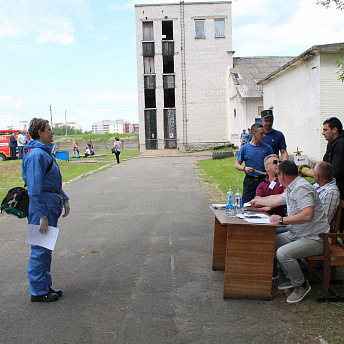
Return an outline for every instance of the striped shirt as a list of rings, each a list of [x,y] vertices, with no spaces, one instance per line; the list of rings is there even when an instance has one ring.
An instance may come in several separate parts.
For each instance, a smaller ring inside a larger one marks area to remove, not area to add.
[[[280,197],[281,201],[287,205],[287,210],[288,216],[292,216],[298,214],[305,208],[310,206],[314,207],[314,213],[312,221],[301,224],[290,224],[289,227],[290,232],[289,239],[294,240],[305,238],[316,240],[323,240],[317,235],[320,233],[329,231],[329,226],[327,218],[324,211],[324,206],[320,200],[319,195],[310,183],[301,177],[296,177],[287,187],[283,194]]]
[[[337,187],[335,178],[333,178],[330,182],[320,187],[316,182],[313,186],[318,193],[319,193],[319,197],[324,206],[324,210],[326,215],[327,215],[328,221],[330,223],[336,211],[339,204],[339,199],[340,199],[338,187]]]

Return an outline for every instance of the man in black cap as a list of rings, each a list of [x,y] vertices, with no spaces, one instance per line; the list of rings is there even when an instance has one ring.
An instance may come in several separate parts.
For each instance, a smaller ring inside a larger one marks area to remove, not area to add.
[[[265,132],[264,143],[269,144],[272,148],[275,154],[280,155],[282,160],[288,160],[288,154],[286,148],[286,143],[285,138],[283,133],[279,131],[272,128],[274,118],[273,117],[273,110],[271,109],[261,111],[261,119]]]

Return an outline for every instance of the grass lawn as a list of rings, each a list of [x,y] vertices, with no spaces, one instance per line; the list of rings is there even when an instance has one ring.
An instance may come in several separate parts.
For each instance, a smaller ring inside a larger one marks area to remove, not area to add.
[[[229,157],[229,158],[213,160],[204,160],[198,161],[197,166],[200,170],[201,178],[208,183],[216,184],[221,192],[225,195],[231,185],[235,194],[237,188],[240,188],[242,193],[243,187],[243,181],[246,173],[236,170],[234,166],[237,157]]]
[[[287,304],[285,300],[286,296],[282,293],[277,291],[278,281],[274,281],[272,290],[273,296],[272,304],[276,307],[280,308],[286,317],[294,317],[306,331],[306,334],[313,338],[320,335],[330,344],[340,344],[344,342],[344,303],[317,303],[316,298],[321,296],[322,284],[313,284],[311,292],[304,301],[293,305]],[[196,165],[199,170],[200,177],[211,186],[216,185],[221,192],[218,202],[224,202],[226,193],[231,185],[234,191],[238,187],[242,188],[244,173],[237,171],[234,167],[236,156],[218,160],[206,160],[198,161]],[[340,266],[337,270],[338,277],[344,279],[344,269]],[[344,295],[343,286],[336,286],[336,289]],[[315,181],[311,178],[306,178],[310,183]]]
[[[140,134],[136,133],[117,134],[112,134],[108,133],[110,134],[79,134],[64,136],[63,134],[62,136],[54,135],[54,142],[72,142],[73,140],[82,141],[90,141],[94,142],[99,141],[113,140],[114,141],[116,136],[117,136],[121,139],[119,140],[128,139],[138,139]]]
[[[106,154],[106,156],[100,158],[92,157],[77,159],[71,159],[68,161],[58,160],[64,183],[87,172],[95,170],[110,163],[116,162],[115,155],[110,152],[112,151],[97,151],[97,154]],[[9,160],[0,163],[0,200],[2,201],[9,189],[18,186],[25,186],[21,176],[21,160]],[[121,152],[120,160],[130,158],[139,155],[139,150],[125,150]],[[81,161],[84,159],[90,161],[94,159],[100,162],[90,163],[72,163],[75,161]]]

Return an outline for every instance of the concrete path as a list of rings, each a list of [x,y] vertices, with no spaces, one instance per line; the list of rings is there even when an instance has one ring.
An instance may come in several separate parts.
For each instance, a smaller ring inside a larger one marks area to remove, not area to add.
[[[60,233],[53,257],[52,273],[55,288],[63,288],[64,296],[54,303],[31,303],[28,290],[27,269],[30,247],[25,242],[27,222],[7,215],[0,217],[1,276],[0,295],[0,343],[117,343],[121,344],[176,343],[193,343],[197,344],[220,343],[312,343],[304,338],[295,320],[270,302],[243,300],[224,301],[222,297],[224,273],[211,271],[213,236],[213,217],[208,207],[210,201],[206,197],[206,192],[198,178],[194,163],[199,156],[182,154],[178,156],[132,159],[103,172],[98,173],[66,186],[65,190],[71,199],[71,215],[59,221]]]

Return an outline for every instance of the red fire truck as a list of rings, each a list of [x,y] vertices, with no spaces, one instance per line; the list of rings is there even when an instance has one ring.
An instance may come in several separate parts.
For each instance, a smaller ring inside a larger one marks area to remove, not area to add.
[[[0,130],[0,161],[4,161],[8,158],[10,158],[10,153],[9,142],[10,136],[13,132],[16,139],[20,133],[27,137],[27,140],[30,140],[30,136],[24,131],[18,130]]]

